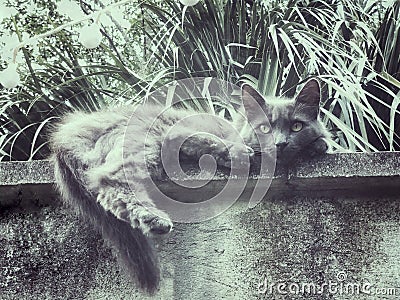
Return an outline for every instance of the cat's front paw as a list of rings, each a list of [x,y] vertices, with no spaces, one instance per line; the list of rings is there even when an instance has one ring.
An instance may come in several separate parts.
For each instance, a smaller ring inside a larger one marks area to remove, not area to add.
[[[135,208],[130,215],[130,219],[133,224],[131,226],[141,229],[143,233],[148,234],[162,235],[170,232],[173,226],[172,222],[166,213],[153,207],[151,210],[141,206]]]
[[[171,220],[158,217],[158,216],[152,217],[154,216],[149,216],[148,219],[142,221],[144,223],[146,228],[143,231],[143,225],[142,227],[142,231],[146,232],[150,232],[152,234],[162,235],[170,232],[173,226]]]
[[[312,158],[327,153],[328,149],[329,149],[328,145],[324,139],[323,138],[319,138],[312,143],[310,145],[307,152],[308,156]]]
[[[246,145],[238,143],[227,143],[226,147],[222,147],[223,151],[217,151],[214,155],[216,159],[218,165],[223,166],[229,168],[242,168],[246,165],[250,163],[251,160],[254,155],[254,150]]]

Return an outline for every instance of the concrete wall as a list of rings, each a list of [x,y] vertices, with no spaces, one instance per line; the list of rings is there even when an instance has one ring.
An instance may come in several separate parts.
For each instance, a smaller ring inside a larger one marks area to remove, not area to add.
[[[309,162],[276,177],[266,198],[253,209],[248,209],[244,198],[230,209],[212,220],[196,224],[177,224],[172,233],[163,240],[156,241],[162,268],[161,290],[151,298],[158,299],[399,299],[400,292],[400,153],[380,153],[376,154],[337,154]],[[117,264],[111,251],[97,233],[80,221],[66,208],[61,207],[52,188],[52,168],[47,161],[22,163],[0,163],[0,299],[147,299],[126,277]],[[305,289],[304,293],[293,294],[297,287]],[[357,294],[358,287],[369,294]],[[323,284],[329,284],[320,295]]]

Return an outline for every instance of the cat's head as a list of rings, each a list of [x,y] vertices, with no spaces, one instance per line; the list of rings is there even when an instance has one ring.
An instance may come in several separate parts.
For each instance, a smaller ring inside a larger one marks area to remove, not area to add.
[[[320,97],[320,87],[317,80],[313,79],[306,83],[300,92],[294,99],[280,98],[265,98],[258,92],[248,85],[244,85],[242,94],[243,104],[248,121],[255,130],[242,130],[242,136],[247,144],[257,152],[264,153],[271,153],[275,146],[278,162],[286,164],[299,156],[303,156],[313,150],[314,143],[322,138],[327,138],[329,135],[323,124],[318,120]]]

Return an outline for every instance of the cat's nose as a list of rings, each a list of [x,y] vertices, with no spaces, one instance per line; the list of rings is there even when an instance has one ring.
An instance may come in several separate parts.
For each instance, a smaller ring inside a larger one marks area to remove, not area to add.
[[[283,150],[288,144],[288,142],[280,142],[276,144],[277,151],[279,152],[283,151]]]

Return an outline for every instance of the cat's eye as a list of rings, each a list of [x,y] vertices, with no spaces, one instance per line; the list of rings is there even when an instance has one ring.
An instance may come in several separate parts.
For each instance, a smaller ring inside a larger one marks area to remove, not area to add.
[[[298,121],[296,122],[294,122],[291,127],[291,130],[294,132],[300,132],[298,131],[302,130],[303,126],[303,123]]]
[[[262,124],[264,125],[260,125],[260,131],[265,134],[269,133],[270,131],[270,127],[268,125]]]

